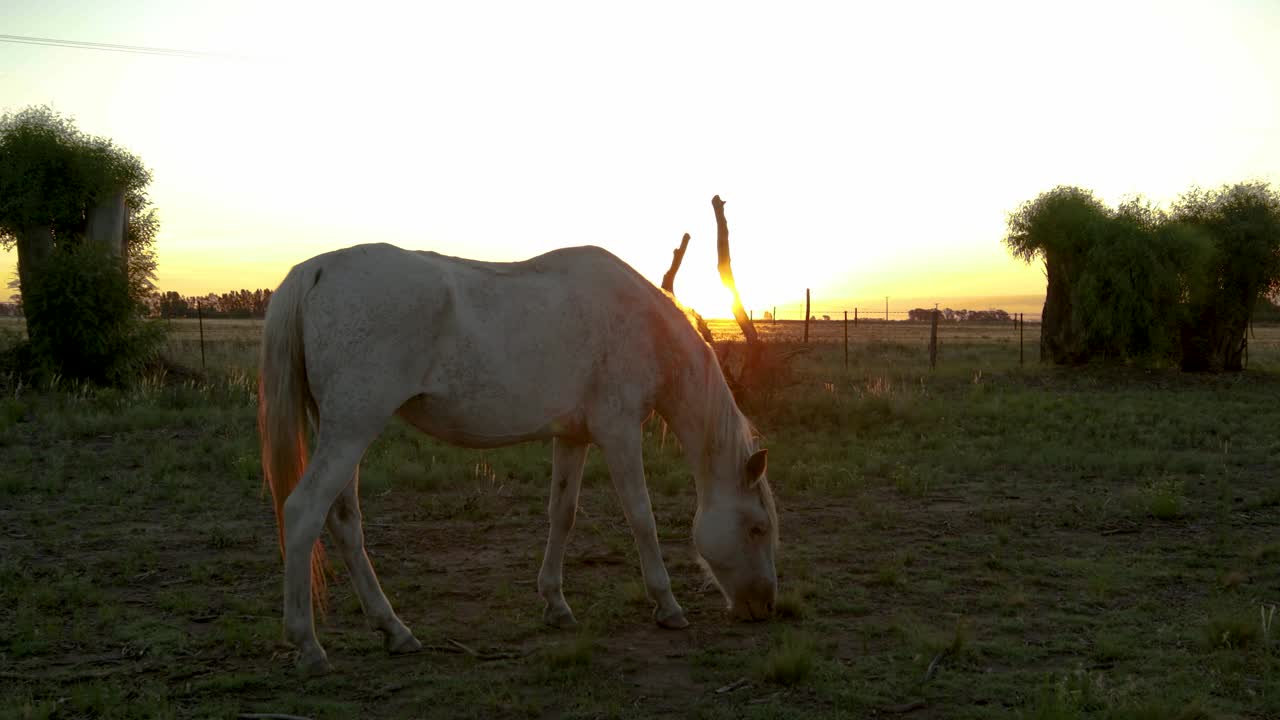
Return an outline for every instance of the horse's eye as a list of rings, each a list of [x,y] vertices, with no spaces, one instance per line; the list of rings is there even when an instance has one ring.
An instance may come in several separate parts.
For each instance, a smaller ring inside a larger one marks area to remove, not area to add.
[[[749,531],[749,535],[754,538],[760,538],[764,537],[767,533],[763,527],[759,526],[752,526]]]

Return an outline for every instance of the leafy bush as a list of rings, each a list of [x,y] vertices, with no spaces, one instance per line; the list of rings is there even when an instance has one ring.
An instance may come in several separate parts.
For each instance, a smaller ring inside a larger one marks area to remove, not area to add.
[[[156,354],[163,336],[162,326],[142,319],[144,307],[131,295],[128,279],[120,260],[99,244],[84,244],[55,252],[49,259],[38,281],[24,293],[25,311],[29,319],[36,319],[47,331],[32,339],[28,354],[36,374],[55,375],[117,385],[126,380]]]
[[[1265,182],[1240,183],[1213,191],[1193,190],[1183,195],[1173,209],[1172,219],[1189,235],[1198,237],[1206,247],[1202,262],[1195,267],[1188,289],[1188,319],[1182,331],[1182,367],[1187,370],[1242,370],[1246,329],[1261,296],[1275,292],[1280,286],[1280,195]]]

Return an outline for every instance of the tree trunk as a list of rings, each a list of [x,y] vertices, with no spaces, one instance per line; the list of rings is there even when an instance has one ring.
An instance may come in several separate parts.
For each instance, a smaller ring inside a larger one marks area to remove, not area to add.
[[[1088,351],[1081,336],[1079,325],[1074,316],[1071,298],[1072,267],[1069,261],[1056,254],[1047,254],[1045,260],[1047,280],[1046,298],[1042,313],[1041,336],[1041,362],[1049,361],[1058,364],[1078,364],[1088,360]]]
[[[53,239],[52,228],[46,224],[25,227],[18,235],[17,247],[20,294],[23,298],[37,283],[46,264],[53,252]],[[34,343],[44,335],[43,330],[42,319],[29,312],[24,302],[28,339]]]
[[[106,196],[89,210],[86,231],[86,241],[104,245],[115,256],[127,264],[127,252],[125,244],[129,212],[125,199],[125,193],[121,191]]]
[[[1248,325],[1248,317],[1223,318],[1220,310],[1214,306],[1208,306],[1185,324],[1181,332],[1181,370],[1189,372],[1243,371],[1243,358],[1245,347],[1245,335]]]

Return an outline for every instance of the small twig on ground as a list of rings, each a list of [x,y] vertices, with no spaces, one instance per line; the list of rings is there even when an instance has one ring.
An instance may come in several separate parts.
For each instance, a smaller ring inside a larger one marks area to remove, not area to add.
[[[419,652],[414,652],[398,653],[392,656],[396,658],[408,658],[420,653],[427,652],[440,652],[454,654],[462,654],[464,651],[452,646],[444,645],[424,645]]]
[[[893,706],[882,708],[883,712],[891,714],[906,714],[920,709],[924,709],[928,705],[922,700],[916,700]]]
[[[748,685],[749,681],[745,676],[731,683],[715,690],[715,694],[725,694],[742,688]]]
[[[950,654],[950,646],[935,655],[928,666],[925,673],[918,684],[923,685],[927,683],[932,679],[940,663],[946,656]]]
[[[448,645],[424,645],[420,652],[440,652],[454,654],[466,654],[480,661],[489,661],[521,658],[528,654],[514,651],[478,651],[456,640],[448,639]],[[417,653],[402,653],[394,657],[411,657]]]
[[[448,639],[448,642],[452,645],[458,648],[467,654],[473,657],[479,657],[479,654],[473,649],[456,640]]]
[[[1137,533],[1141,529],[1139,525],[1130,523],[1131,524],[1105,529],[1100,532],[1101,535],[1106,536],[1121,534],[1126,534]]]

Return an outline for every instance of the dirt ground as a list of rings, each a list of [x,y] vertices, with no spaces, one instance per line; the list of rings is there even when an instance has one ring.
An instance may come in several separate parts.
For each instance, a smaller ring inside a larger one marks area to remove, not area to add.
[[[656,424],[647,428],[646,461],[664,555],[692,627],[668,632],[652,624],[632,541],[597,453],[589,459],[581,510],[566,556],[565,593],[582,626],[569,632],[543,627],[535,581],[543,550],[549,452],[538,444],[484,453],[447,449],[395,423],[365,457],[362,491],[370,556],[393,605],[427,648],[414,655],[390,657],[364,622],[339,562],[319,634],[337,671],[321,678],[299,678],[280,632],[281,572],[273,518],[259,481],[251,375],[126,391],[8,392],[0,429],[0,696],[0,717],[231,717],[241,713],[285,713],[307,717],[548,717],[1264,718],[1280,716],[1280,658],[1266,612],[1280,602],[1280,491],[1275,483],[1280,380],[1266,371],[1219,379],[1132,368],[1022,372],[1010,366],[1004,346],[956,353],[981,365],[933,376],[892,346],[862,352],[846,374],[837,351],[815,358],[788,403],[760,411],[780,510],[780,616],[767,623],[732,623],[692,557],[688,532],[696,503],[682,457]]]

